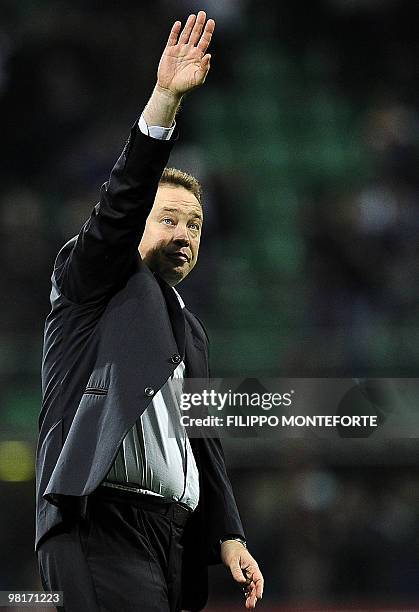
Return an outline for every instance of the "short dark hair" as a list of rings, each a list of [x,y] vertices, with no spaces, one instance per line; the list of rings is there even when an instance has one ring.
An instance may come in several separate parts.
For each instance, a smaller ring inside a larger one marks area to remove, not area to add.
[[[166,167],[163,172],[160,180],[159,185],[179,186],[183,187],[192,193],[196,198],[201,206],[202,208],[203,193],[202,186],[196,178],[188,173],[172,167]]]

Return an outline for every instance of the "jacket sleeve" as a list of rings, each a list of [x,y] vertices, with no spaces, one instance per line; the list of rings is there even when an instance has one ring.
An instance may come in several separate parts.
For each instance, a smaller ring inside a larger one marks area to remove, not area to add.
[[[195,454],[199,454],[199,461],[201,469],[201,475],[200,484],[201,488],[199,505],[203,521],[203,529],[205,536],[207,548],[207,564],[213,564],[221,562],[220,551],[220,540],[224,537],[231,534],[238,535],[245,539],[245,535],[230,480],[226,469],[225,458],[221,442],[218,436],[195,439],[190,439]]]
[[[138,245],[143,234],[146,220],[153,205],[160,177],[168,160],[173,143],[177,138],[177,132],[171,140],[158,140],[142,134],[136,121],[123,151],[112,170],[109,179],[101,188],[100,199],[77,237],[65,245],[57,257],[54,269],[54,279],[61,293],[70,300],[76,303],[92,302],[111,295],[126,283],[138,258]]]

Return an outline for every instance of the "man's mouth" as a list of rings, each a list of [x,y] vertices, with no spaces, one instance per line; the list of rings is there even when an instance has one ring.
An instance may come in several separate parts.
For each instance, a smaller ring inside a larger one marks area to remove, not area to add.
[[[189,264],[190,259],[188,255],[186,253],[179,251],[176,252],[166,253],[166,256],[170,258],[179,262],[188,262]]]

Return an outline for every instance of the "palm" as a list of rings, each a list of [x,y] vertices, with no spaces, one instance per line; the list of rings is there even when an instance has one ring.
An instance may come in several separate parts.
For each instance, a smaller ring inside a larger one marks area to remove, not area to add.
[[[159,66],[158,81],[161,86],[172,90],[177,93],[183,93],[201,84],[206,75],[205,66],[202,66],[202,61],[203,55],[197,48],[186,45],[177,45],[168,49],[163,56]]]
[[[182,32],[179,36],[181,26],[180,22],[176,22],[171,31],[167,44],[160,61],[158,71],[158,85],[176,94],[181,95],[200,85],[204,82],[209,70],[210,55],[206,53],[208,47],[215,28],[215,22],[210,19],[205,25],[206,13],[200,10],[197,17],[191,15],[188,19]]]

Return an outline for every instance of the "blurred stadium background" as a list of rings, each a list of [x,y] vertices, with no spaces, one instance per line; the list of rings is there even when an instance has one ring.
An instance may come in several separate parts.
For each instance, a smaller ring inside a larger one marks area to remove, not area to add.
[[[2,0],[0,6],[0,104],[2,155],[0,170],[1,335],[0,354],[0,590],[40,588],[33,547],[33,465],[40,400],[39,368],[44,319],[49,309],[49,280],[54,257],[61,244],[76,233],[98,198],[97,194],[154,84],[156,65],[171,22],[203,7],[217,22],[211,73],[204,88],[186,100],[178,121],[182,136],[170,163],[198,175],[205,187],[206,224],[199,267],[182,288],[185,301],[206,323],[212,343],[212,376],[417,376],[419,364],[419,174],[419,105],[417,3],[405,0],[264,0],[139,1],[125,0]],[[342,452],[332,452],[318,441],[291,441],[273,449],[245,438],[225,445],[252,552],[260,562],[267,581],[264,610],[419,609],[419,480],[417,444],[396,441],[372,445],[367,441],[342,441]],[[210,610],[234,611],[242,608],[241,595],[221,567],[212,571]]]

